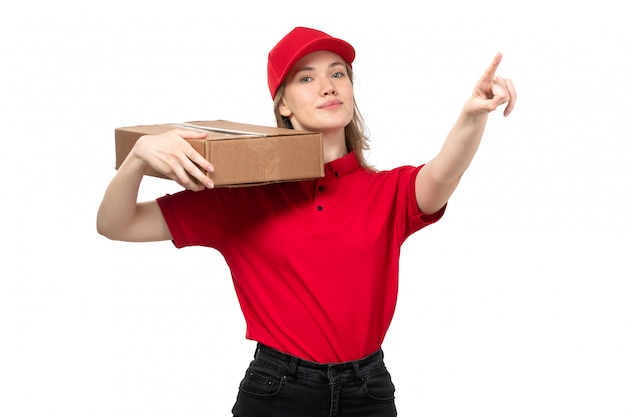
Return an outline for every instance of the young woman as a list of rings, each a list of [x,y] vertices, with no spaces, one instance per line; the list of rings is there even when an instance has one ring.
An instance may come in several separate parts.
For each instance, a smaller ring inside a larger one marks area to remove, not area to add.
[[[392,319],[397,299],[400,246],[411,234],[441,219],[450,197],[476,153],[490,112],[503,105],[505,117],[512,111],[517,96],[510,80],[494,76],[502,55],[497,54],[476,85],[438,154],[425,164],[378,171],[369,167],[363,156],[368,144],[362,119],[354,99],[351,69],[356,54],[351,44],[314,29],[297,27],[280,40],[268,55],[268,80],[278,126],[323,133],[325,176],[321,179],[241,188],[215,188],[202,169],[212,172],[214,168],[184,140],[205,136],[193,130],[173,130],[162,135],[141,137],[113,178],[104,195],[97,217],[98,232],[112,239],[137,242],[171,240],[177,248],[194,245],[216,248],[227,261],[247,326],[246,337],[259,343],[242,383],[233,410],[234,417],[265,416],[395,416],[394,386],[384,363],[381,346]],[[149,202],[137,202],[139,187],[146,168],[151,166],[187,189]]]

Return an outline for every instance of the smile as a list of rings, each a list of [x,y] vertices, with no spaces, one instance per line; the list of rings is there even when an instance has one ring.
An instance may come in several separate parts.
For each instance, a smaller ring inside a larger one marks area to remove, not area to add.
[[[321,109],[333,109],[338,107],[342,105],[343,104],[341,101],[337,100],[332,100],[330,101],[325,103],[318,108]]]

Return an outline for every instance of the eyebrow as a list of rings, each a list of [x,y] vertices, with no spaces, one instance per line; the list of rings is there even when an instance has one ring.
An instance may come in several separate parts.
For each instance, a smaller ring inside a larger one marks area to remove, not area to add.
[[[345,63],[344,63],[340,61],[336,61],[338,62],[334,62],[329,65],[328,68],[332,68],[338,66],[346,67]],[[310,71],[315,69],[315,68],[310,66],[306,66],[301,68],[296,71],[297,73],[305,71]]]

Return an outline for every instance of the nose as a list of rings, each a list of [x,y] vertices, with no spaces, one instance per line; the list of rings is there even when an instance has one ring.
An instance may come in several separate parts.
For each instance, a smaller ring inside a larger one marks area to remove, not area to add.
[[[323,84],[322,86],[322,90],[321,90],[324,96],[332,95],[336,95],[336,90],[333,82],[332,79],[328,78],[324,78]]]

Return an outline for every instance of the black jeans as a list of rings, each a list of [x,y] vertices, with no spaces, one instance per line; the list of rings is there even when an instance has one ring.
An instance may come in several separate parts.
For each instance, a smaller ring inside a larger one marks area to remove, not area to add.
[[[259,344],[254,357],[240,385],[237,400],[232,410],[233,417],[393,417],[397,416],[394,398],[395,388],[384,362],[382,349],[358,361],[334,364],[319,364],[300,359]]]

